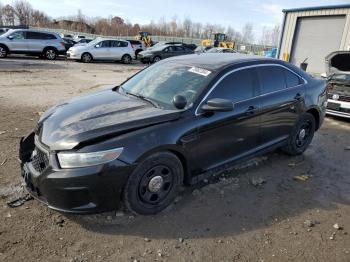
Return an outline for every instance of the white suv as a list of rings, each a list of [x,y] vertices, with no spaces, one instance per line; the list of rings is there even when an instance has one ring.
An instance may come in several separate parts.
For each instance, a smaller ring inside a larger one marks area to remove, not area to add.
[[[126,64],[130,64],[132,62],[132,58],[135,52],[128,41],[120,40],[109,38],[98,38],[85,45],[80,45],[71,47],[67,52],[67,59],[79,60],[86,63],[90,62],[94,60],[104,60],[121,61]]]

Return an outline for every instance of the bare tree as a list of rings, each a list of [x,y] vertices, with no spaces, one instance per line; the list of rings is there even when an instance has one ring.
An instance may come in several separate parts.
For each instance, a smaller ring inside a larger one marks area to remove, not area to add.
[[[184,33],[185,35],[183,36],[187,37],[191,37],[192,33],[192,24],[193,24],[191,19],[188,17],[186,17],[183,22],[183,27]]]
[[[251,23],[246,23],[242,29],[242,42],[246,44],[251,44],[254,40],[253,25]]]
[[[2,9],[3,11],[3,20],[5,25],[8,26],[14,26],[15,22],[15,11],[13,7],[9,5],[7,5]]]
[[[273,46],[277,46],[278,42],[278,38],[280,33],[280,26],[281,25],[277,24],[275,26],[271,28],[271,27],[264,26],[262,30],[262,33],[259,42],[262,45]]]
[[[33,9],[30,3],[26,1],[22,0],[18,0],[14,2],[13,7],[14,9],[20,25],[26,25],[26,26],[30,25]]]
[[[177,27],[178,29],[177,22],[177,16],[175,16],[177,15],[173,16],[171,23],[170,21],[171,34],[177,36]]]

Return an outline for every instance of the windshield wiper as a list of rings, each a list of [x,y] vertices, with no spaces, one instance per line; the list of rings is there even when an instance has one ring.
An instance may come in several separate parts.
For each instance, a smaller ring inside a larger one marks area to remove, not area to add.
[[[121,87],[126,94],[132,96],[136,97],[145,101],[146,101],[154,106],[154,107],[159,108],[160,108],[159,104],[152,100],[146,97],[141,95],[142,94],[137,94],[131,93],[127,91],[122,87]]]

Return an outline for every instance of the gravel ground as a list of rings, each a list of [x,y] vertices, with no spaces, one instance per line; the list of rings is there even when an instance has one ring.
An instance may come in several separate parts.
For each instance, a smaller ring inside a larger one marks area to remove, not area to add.
[[[278,151],[262,156],[241,164],[195,187],[186,187],[173,205],[163,212],[155,216],[134,216],[124,211],[82,216],[62,214],[51,210],[34,199],[17,208],[9,208],[6,203],[24,194],[21,187],[20,171],[17,156],[19,138],[29,132],[34,126],[40,112],[60,101],[79,94],[116,85],[143,67],[138,62],[128,66],[116,63],[83,64],[62,60],[53,62],[22,57],[0,60],[0,244],[0,261],[286,261],[350,261],[350,121],[337,118],[328,118],[303,156],[289,157]],[[296,181],[294,176],[307,175],[307,181]]]

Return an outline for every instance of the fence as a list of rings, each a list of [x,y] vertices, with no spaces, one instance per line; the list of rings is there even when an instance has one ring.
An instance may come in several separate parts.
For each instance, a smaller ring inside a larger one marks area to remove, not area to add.
[[[79,32],[72,31],[63,29],[51,28],[45,28],[29,27],[32,29],[48,31],[55,32],[61,34],[80,35],[93,39],[97,37],[103,37],[121,39],[125,40],[135,38],[132,36],[109,36]],[[262,55],[263,52],[271,50],[275,46],[266,46],[262,45],[250,44],[236,43],[235,49],[240,52],[247,53],[252,53]],[[165,41],[172,42],[181,42],[183,43],[200,45],[203,39],[193,38],[178,37],[168,36],[156,36],[152,35],[152,40],[156,42],[161,42]]]

